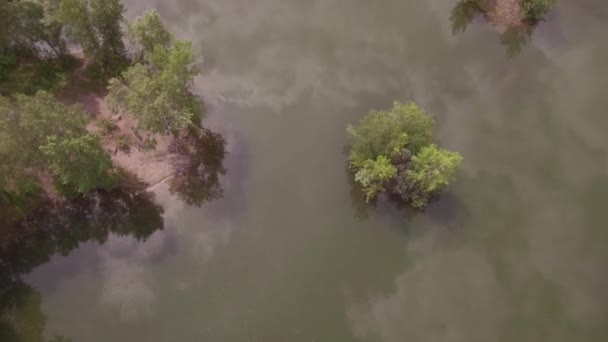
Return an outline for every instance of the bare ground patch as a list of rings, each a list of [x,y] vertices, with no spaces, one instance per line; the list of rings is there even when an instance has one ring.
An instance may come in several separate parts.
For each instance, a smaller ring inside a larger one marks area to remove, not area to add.
[[[157,143],[156,149],[152,150],[143,149],[143,139],[136,132],[137,121],[128,115],[113,113],[104,99],[107,92],[104,87],[88,78],[85,72],[87,65],[82,56],[77,56],[80,63],[72,79],[65,88],[58,93],[60,100],[67,104],[80,104],[85,112],[91,115],[91,120],[87,126],[88,131],[98,133],[102,138],[102,145],[110,154],[114,165],[133,174],[151,187],[168,180],[175,174],[174,166],[181,157],[176,153],[170,151],[170,146],[173,139],[168,136],[155,136]],[[114,126],[110,132],[103,132],[99,125],[102,120],[107,122],[111,122]],[[128,149],[119,148],[119,139],[128,145]]]

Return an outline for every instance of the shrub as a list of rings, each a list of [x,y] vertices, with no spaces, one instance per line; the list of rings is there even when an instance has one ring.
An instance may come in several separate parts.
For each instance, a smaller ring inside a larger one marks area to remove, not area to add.
[[[116,141],[117,147],[120,151],[125,152],[125,153],[130,151],[130,143],[128,138],[127,137],[123,135],[123,136],[118,137]]]
[[[397,175],[397,168],[391,164],[390,160],[384,156],[380,156],[375,160],[366,160],[358,171],[355,176],[355,180],[361,184],[365,193],[367,202],[374,198],[378,192],[385,191],[385,183]]]
[[[462,161],[462,157],[458,152],[453,152],[438,148],[434,145],[430,145],[423,148],[418,154],[413,156],[409,167],[405,172],[407,181],[411,184],[410,189],[414,189],[410,197],[412,206],[416,208],[423,208],[429,203],[430,199],[448,185],[453,180],[454,174]],[[401,195],[406,197],[411,194],[402,194]]]
[[[350,168],[355,171],[355,181],[362,186],[367,202],[374,198],[379,192],[388,191],[399,196],[406,202],[416,209],[422,209],[451,182],[462,159],[459,153],[453,152],[438,148],[431,142],[434,119],[412,102],[405,104],[395,102],[393,109],[386,111],[372,111],[355,126],[349,126],[348,131],[355,141],[350,154]]]
[[[104,134],[108,134],[112,132],[112,131],[116,129],[116,126],[113,121],[107,118],[101,118],[97,124],[97,125],[102,132]]]

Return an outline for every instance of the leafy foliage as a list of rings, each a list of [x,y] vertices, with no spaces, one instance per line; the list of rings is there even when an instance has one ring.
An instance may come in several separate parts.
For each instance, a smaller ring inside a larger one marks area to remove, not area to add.
[[[107,118],[103,118],[98,121],[97,125],[103,134],[108,134],[115,130],[117,127],[113,121]]]
[[[101,146],[99,136],[92,134],[62,139],[56,136],[49,136],[48,143],[40,147],[49,164],[48,167],[54,179],[54,186],[61,195],[71,196],[88,193],[93,190],[112,190],[118,186],[118,178],[112,167],[112,162]]]
[[[519,0],[522,7],[523,15],[524,19],[532,21],[540,20],[552,8],[555,3],[555,0]]]
[[[379,156],[393,157],[400,152],[403,147],[407,146],[414,153],[430,142],[435,121],[414,103],[409,101],[406,105],[396,101],[392,109],[387,111],[372,111],[359,122],[358,126],[349,126],[347,130],[354,140],[350,158],[351,166],[359,169],[367,159],[375,159]]]
[[[203,113],[203,105],[200,99],[189,91],[194,77],[198,74],[198,70],[194,65],[194,59],[191,42],[175,41],[171,47],[156,46],[152,53],[148,55],[150,64],[137,63],[123,73],[122,78],[115,78],[109,81],[108,102],[113,111],[123,110],[135,116],[138,121],[138,128],[151,134],[171,134],[175,135],[180,131],[193,125],[199,120]]]
[[[3,24],[3,31],[7,33],[0,35],[0,49],[10,48],[37,56],[41,50],[50,49],[59,58],[65,57],[66,45],[61,34],[62,27],[61,24],[51,19],[48,13],[53,7],[54,0],[28,0],[26,1],[3,1],[4,4],[0,6],[0,20]]]
[[[414,187],[420,191],[415,191],[412,201],[412,205],[416,208],[423,208],[428,204],[431,194],[435,194],[451,182],[457,169],[461,163],[463,158],[458,152],[452,152],[438,148],[434,145],[430,145],[421,149],[418,154],[413,156],[411,161],[411,165],[405,173],[408,179]]]
[[[173,38],[171,34],[167,30],[160,16],[156,10],[152,9],[145,12],[143,16],[137,17],[128,29],[128,36],[135,44],[139,45],[140,52],[138,53],[142,56],[152,53],[156,46],[161,46],[167,48],[171,45]]]
[[[17,107],[19,111],[18,124],[18,130],[20,134],[20,138],[26,146],[30,147],[30,153],[35,154],[36,150],[47,142],[47,137],[53,136],[62,137],[72,137],[82,135],[86,133],[87,115],[81,110],[80,106],[75,106],[67,107],[55,99],[51,94],[42,91],[33,96],[17,95]]]
[[[121,25],[124,20],[123,15],[125,9],[120,0],[61,0],[55,14],[56,20],[65,26],[68,35],[82,47],[84,52],[101,70],[102,75],[112,76],[118,75],[125,65],[126,53]]]
[[[434,120],[413,102],[405,104],[396,102],[390,111],[372,111],[355,126],[349,126],[348,131],[355,141],[350,156],[350,166],[355,172],[355,181],[360,184],[368,202],[380,192],[389,190],[398,195],[414,208],[423,209],[435,195],[448,185],[462,160],[461,156],[457,153],[439,149],[431,143]]]
[[[89,14],[88,1],[86,0],[61,0],[55,14],[56,19],[65,26],[66,32],[70,38],[80,44],[85,53],[89,56],[93,56],[99,48],[99,43],[90,20]]]
[[[366,201],[369,201],[375,197],[378,192],[385,191],[385,183],[397,175],[397,169],[386,156],[380,156],[375,160],[366,160],[358,170],[355,176],[355,180],[361,184],[366,196]]]
[[[100,145],[98,137],[88,134],[86,130],[87,116],[78,106],[67,107],[59,102],[49,93],[39,92],[35,96],[17,95],[14,105],[4,99],[0,105],[0,156],[5,162],[0,169],[0,185],[3,191],[19,195],[28,191],[33,176],[39,172],[49,172],[54,176],[55,186],[62,194],[74,195],[88,192],[93,189],[110,189],[116,187],[117,179],[108,156]]]

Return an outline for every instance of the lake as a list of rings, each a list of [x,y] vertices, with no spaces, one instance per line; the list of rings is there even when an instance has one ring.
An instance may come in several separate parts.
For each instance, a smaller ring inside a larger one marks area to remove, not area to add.
[[[457,1],[433,0],[223,0],[125,1],[130,18],[156,7],[177,37],[192,40],[204,63],[195,87],[208,103],[208,116],[203,123],[226,141],[225,174],[218,176],[222,192],[205,198],[200,207],[172,193],[167,184],[154,188],[154,198],[125,198],[126,203],[94,202],[87,209],[75,208],[54,225],[66,231],[36,240],[49,248],[27,252],[28,267],[24,266],[18,326],[31,342],[63,335],[75,341],[396,341],[486,342],[491,341],[608,341],[608,215],[603,205],[608,195],[608,43],[608,2],[597,0],[560,1],[527,42],[518,42],[516,55],[507,53],[511,46],[480,16],[461,33],[452,34],[450,14]],[[347,169],[347,125],[356,122],[370,110],[390,108],[394,100],[413,100],[437,119],[436,135],[443,146],[464,155],[463,167],[450,191],[423,213],[407,210],[383,197],[366,206]]]

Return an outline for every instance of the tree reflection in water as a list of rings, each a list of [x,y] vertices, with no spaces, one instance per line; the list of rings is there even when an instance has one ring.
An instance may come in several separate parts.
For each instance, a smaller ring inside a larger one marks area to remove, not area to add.
[[[529,41],[538,22],[522,22],[519,26],[506,27],[503,31],[500,37],[501,44],[505,46],[505,52],[510,59],[520,54],[525,46]],[[476,17],[480,16],[485,18],[489,21],[478,1],[474,0],[460,0],[451,11],[450,20],[453,34],[460,34],[465,32],[467,27]]]
[[[155,203],[153,194],[145,191],[143,184],[138,184],[134,188],[106,193],[96,193],[66,204],[60,207],[50,204],[40,209],[30,218],[18,224],[7,227],[0,227],[0,341],[44,341],[42,334],[46,318],[40,309],[40,294],[21,280],[22,276],[29,273],[37,266],[47,262],[54,255],[59,253],[65,255],[78,247],[83,242],[94,241],[103,245],[111,234],[122,236],[131,236],[141,241],[146,240],[152,233],[163,228],[162,207]],[[69,341],[66,337],[56,336],[51,341]]]
[[[226,143],[221,134],[213,132],[207,129],[196,128],[191,131],[188,136],[185,144],[174,144],[173,148],[184,157],[179,160],[175,166],[176,170],[176,175],[171,180],[169,184],[169,192],[190,205],[200,206],[207,202],[221,198],[223,195],[223,189],[220,183],[220,176],[227,174],[222,162],[226,156]]]
[[[156,231],[163,228],[163,209],[155,201],[154,194],[146,191],[146,186],[129,177],[125,188],[110,193],[100,192],[59,205],[53,202],[43,206],[27,219],[17,224],[0,223],[0,342],[44,341],[43,335],[46,318],[40,309],[41,297],[39,292],[22,281],[22,276],[28,274],[36,267],[47,262],[56,254],[67,255],[81,244],[92,241],[102,244],[106,242],[111,234],[121,236],[130,236],[143,242]],[[223,191],[219,178],[226,173],[223,163],[226,154],[225,141],[219,133],[197,128],[188,134],[185,143],[173,145],[182,158],[176,164],[176,176],[170,181],[170,192],[189,204],[200,206],[205,203],[222,197]],[[71,341],[62,336],[54,336],[51,341]]]

